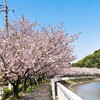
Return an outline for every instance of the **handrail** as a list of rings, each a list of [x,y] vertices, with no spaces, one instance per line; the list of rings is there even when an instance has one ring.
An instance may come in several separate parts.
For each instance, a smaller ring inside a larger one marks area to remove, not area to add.
[[[61,84],[58,82],[57,85],[57,95],[58,93],[57,97],[58,95],[58,100],[84,100],[78,96],[74,93]]]
[[[81,78],[85,79],[83,78],[93,78],[97,76],[83,76],[81,77],[60,77],[52,78],[51,81],[52,92],[52,96],[54,100],[56,100],[56,95],[57,97],[56,93],[57,95],[57,90],[56,87],[57,89],[56,83],[62,80],[66,80],[67,81],[71,79],[75,79],[79,78],[77,79]],[[69,99],[59,99],[60,100],[69,100]],[[75,100],[74,99],[70,99],[71,100]],[[79,99],[75,99],[76,100],[77,100]],[[60,89],[59,91],[61,91]],[[59,95],[58,94],[58,96],[59,96]]]

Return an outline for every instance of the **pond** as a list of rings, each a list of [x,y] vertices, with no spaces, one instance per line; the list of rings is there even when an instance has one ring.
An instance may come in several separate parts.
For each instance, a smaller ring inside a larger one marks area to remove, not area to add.
[[[100,82],[92,82],[94,83],[90,83],[77,86],[74,88],[74,92],[78,95],[84,100],[100,100]]]

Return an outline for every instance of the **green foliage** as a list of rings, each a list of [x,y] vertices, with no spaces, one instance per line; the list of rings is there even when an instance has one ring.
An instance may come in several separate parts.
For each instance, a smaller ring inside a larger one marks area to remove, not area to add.
[[[2,96],[3,99],[1,100],[4,100],[13,94],[13,90],[12,89],[10,90],[7,88],[4,89],[4,94]]]
[[[35,89],[39,86],[35,84],[33,86],[32,84],[32,89]]]
[[[50,85],[49,90],[49,96],[52,96],[52,89]]]
[[[32,92],[32,88],[30,87],[29,86],[26,90],[26,92]]]
[[[43,82],[41,83],[45,83],[49,81],[45,79],[41,81]]]
[[[22,100],[22,97],[20,96],[16,97],[18,98],[12,97],[10,97],[9,100]]]
[[[22,92],[19,91],[23,91],[22,90],[22,85],[21,83],[18,87],[19,92],[20,92],[19,95],[19,96],[17,99],[13,97],[11,97],[9,96],[13,95],[13,88],[10,90],[7,88],[4,89],[4,94],[2,96],[3,100],[4,100],[9,97],[10,97],[10,99],[8,100],[20,100],[18,98],[20,98],[22,94]]]
[[[74,67],[82,67],[95,68],[100,68],[100,49],[98,50],[97,50],[92,54],[89,55],[85,57],[81,60],[76,63],[73,64]]]
[[[3,99],[1,100],[7,100],[5,99],[9,98],[9,100],[23,100],[21,98],[23,93],[22,90],[22,84],[19,84],[18,88],[19,94],[18,93],[18,98],[14,98],[13,95],[13,88],[10,90],[7,88],[4,89],[4,94],[2,96]],[[36,89],[38,86],[37,84],[33,84],[32,87],[30,86],[29,81],[27,81],[27,85],[26,92],[29,92],[27,93],[32,92],[32,90]],[[43,80],[42,83],[48,82],[47,81],[47,80]]]
[[[19,84],[18,88],[19,92],[22,91],[22,84]]]
[[[0,85],[7,85],[7,81],[2,77],[0,75]]]
[[[32,90],[36,89],[38,86],[39,85],[33,84],[31,88],[31,86],[27,87],[26,92],[32,92]]]

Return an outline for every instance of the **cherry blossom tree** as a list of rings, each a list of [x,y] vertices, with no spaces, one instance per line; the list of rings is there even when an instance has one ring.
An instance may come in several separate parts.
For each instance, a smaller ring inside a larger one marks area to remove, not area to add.
[[[70,69],[66,68],[59,69],[61,68],[59,68],[55,70],[55,75],[58,76],[75,76],[73,77],[80,76],[100,76],[100,69],[96,68],[87,68],[83,67],[85,68],[73,67],[68,68]]]
[[[33,23],[23,17],[18,21],[14,21],[11,23],[9,23],[9,33],[5,33],[7,32],[5,30],[1,30],[0,33],[0,71],[5,79],[13,85],[14,91],[14,96],[17,97],[18,95],[18,85],[22,82],[25,90],[26,84],[26,82],[28,78],[39,78],[45,74],[46,75],[50,75],[50,74],[55,72],[55,69],[69,68],[71,66],[70,63],[72,61],[76,58],[75,57],[73,54],[73,46],[70,44],[76,39],[77,39],[79,34],[74,35],[69,37],[62,28],[62,24],[61,26],[54,27],[54,28],[50,26],[46,27],[42,26],[41,25],[39,29],[35,28],[39,25],[35,22]]]
[[[24,19],[24,22],[22,19],[17,22],[12,22],[14,23],[9,24],[9,34],[6,36],[4,35],[5,31],[6,30],[2,31],[1,32],[2,36],[0,38],[0,72],[1,72],[3,77],[9,82],[13,85],[14,91],[14,96],[18,96],[18,86],[20,82],[22,77],[25,76],[28,71],[32,66],[33,62],[34,64],[34,59],[31,57],[34,57],[33,53],[34,45],[33,39],[34,37],[32,33],[33,31],[32,27],[35,27],[35,23],[32,23],[30,22],[26,19]]]

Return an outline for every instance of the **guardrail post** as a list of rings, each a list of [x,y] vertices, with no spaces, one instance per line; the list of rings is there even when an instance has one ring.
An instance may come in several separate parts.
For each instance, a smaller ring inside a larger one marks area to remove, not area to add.
[[[52,89],[52,95],[54,100],[56,100],[56,92],[57,94],[56,87],[56,82],[61,80],[61,76],[60,78],[53,78],[51,79],[51,83],[52,87],[51,85]]]

